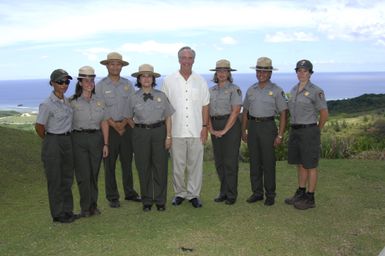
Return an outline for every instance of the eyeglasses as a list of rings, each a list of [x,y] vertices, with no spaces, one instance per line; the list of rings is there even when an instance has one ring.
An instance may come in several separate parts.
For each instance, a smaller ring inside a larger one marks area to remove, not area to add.
[[[60,81],[56,81],[54,82],[60,85],[64,85],[63,84],[69,85],[70,84],[70,80],[58,80]]]

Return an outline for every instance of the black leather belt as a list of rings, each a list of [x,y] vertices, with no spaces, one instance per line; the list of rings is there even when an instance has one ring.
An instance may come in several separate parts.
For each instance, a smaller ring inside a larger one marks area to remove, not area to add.
[[[135,124],[135,127],[149,129],[160,127],[163,125],[164,125],[165,122],[163,121],[160,122],[152,124]]]
[[[291,127],[293,129],[297,129],[306,128],[316,126],[318,125],[315,123],[311,123],[313,124],[292,124]]]
[[[268,117],[257,117],[249,116],[249,120],[252,120],[258,122],[272,121],[274,120],[274,116]]]
[[[230,115],[228,113],[227,115],[215,116],[211,116],[211,119],[214,120],[223,120],[228,119]]]
[[[73,132],[80,133],[94,133],[100,131],[99,129],[83,129],[81,130],[73,130]]]
[[[72,133],[71,132],[67,132],[58,134],[47,132],[46,131],[46,135],[62,136],[68,136]]]

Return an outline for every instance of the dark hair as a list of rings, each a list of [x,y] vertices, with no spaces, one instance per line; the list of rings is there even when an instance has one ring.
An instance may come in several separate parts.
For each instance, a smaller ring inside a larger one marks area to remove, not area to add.
[[[217,76],[217,72],[215,72],[212,80],[214,83],[218,83],[219,81]],[[228,81],[232,83],[233,81],[232,75],[230,71],[228,71],[229,75],[227,79]]]
[[[195,59],[196,54],[194,50],[190,47],[189,46],[185,46],[181,48],[178,52],[178,59],[180,59],[180,55],[183,50],[189,50],[191,51],[193,55],[193,59]]]
[[[135,86],[139,88],[142,88],[142,86],[140,82],[140,77],[143,75],[139,75],[138,77],[137,75],[137,80]],[[155,76],[151,76],[153,77],[152,87],[155,87],[157,85],[156,82],[156,78]]]
[[[76,100],[81,96],[83,89],[83,88],[84,87],[80,86],[80,82],[82,82],[82,78],[78,78],[78,81],[75,88],[75,92],[73,96],[70,99],[70,101]],[[92,94],[95,94],[95,86],[92,91]]]

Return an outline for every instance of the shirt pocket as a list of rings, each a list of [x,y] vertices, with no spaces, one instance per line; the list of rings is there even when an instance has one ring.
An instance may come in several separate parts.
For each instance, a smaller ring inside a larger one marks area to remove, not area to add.
[[[104,94],[105,102],[107,106],[111,106],[114,105],[115,101],[116,103],[116,97],[114,93],[110,92],[108,93],[106,93]]]
[[[199,89],[195,88],[192,88],[191,92],[192,94],[192,99],[193,101],[197,101],[202,100],[199,98],[201,98],[200,96]]]

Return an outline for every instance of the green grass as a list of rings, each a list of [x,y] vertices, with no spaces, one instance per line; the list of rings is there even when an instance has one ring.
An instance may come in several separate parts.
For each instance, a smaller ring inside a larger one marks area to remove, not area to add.
[[[219,183],[212,161],[205,162],[202,192],[203,208],[195,209],[187,202],[176,208],[169,203],[172,197],[172,179],[169,175],[169,187],[167,210],[163,212],[152,211],[148,213],[143,212],[139,203],[123,201],[120,209],[109,208],[104,197],[104,173],[102,168],[99,181],[100,191],[99,203],[102,215],[78,220],[71,224],[57,224],[52,222],[49,212],[45,178],[40,160],[40,142],[35,133],[0,127],[1,138],[0,161],[0,200],[1,204],[0,235],[0,255],[268,255],[378,255],[385,245],[385,165],[383,161],[357,160],[322,160],[320,166],[320,175],[316,198],[317,208],[301,212],[283,203],[284,198],[293,194],[296,187],[296,169],[285,162],[277,162],[277,200],[274,206],[266,207],[261,203],[249,204],[244,201],[250,194],[248,163],[240,163],[238,201],[232,206],[214,203],[213,199],[218,193]],[[79,211],[78,189],[74,184],[75,210]],[[136,172],[135,173],[135,187],[139,190]],[[193,249],[193,251],[182,251],[181,247]],[[122,191],[120,180],[118,188]]]

